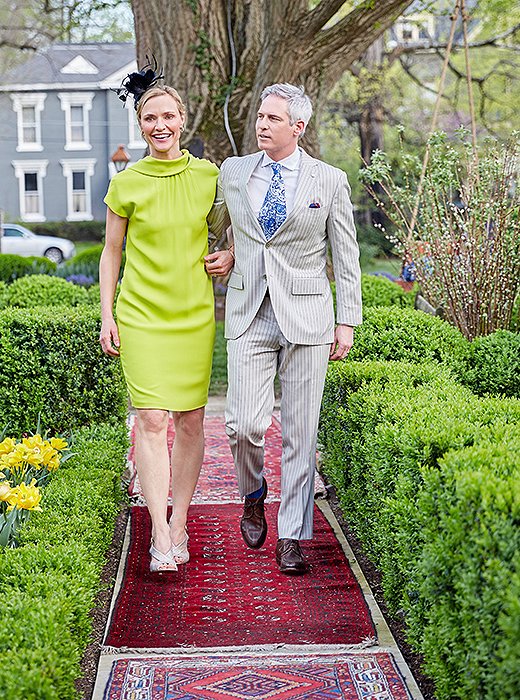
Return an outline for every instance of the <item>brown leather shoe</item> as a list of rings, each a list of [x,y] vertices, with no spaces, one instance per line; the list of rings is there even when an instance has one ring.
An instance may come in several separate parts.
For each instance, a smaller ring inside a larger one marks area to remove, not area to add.
[[[261,496],[257,498],[245,498],[243,513],[240,523],[240,527],[241,533],[246,544],[251,548],[255,549],[259,548],[264,544],[267,534],[267,524],[264,509],[264,502],[268,491],[267,482],[263,478],[263,492]]]
[[[300,545],[298,540],[285,538],[282,538],[277,540],[276,551],[276,560],[281,573],[292,575],[300,575],[306,573],[308,567],[301,550]]]

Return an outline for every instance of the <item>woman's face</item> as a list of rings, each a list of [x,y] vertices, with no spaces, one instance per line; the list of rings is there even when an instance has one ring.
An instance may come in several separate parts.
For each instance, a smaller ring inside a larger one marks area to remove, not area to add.
[[[149,146],[151,156],[160,159],[173,159],[181,156],[179,143],[183,119],[180,114],[176,100],[170,94],[161,94],[148,99],[142,110],[140,118],[140,125],[144,138]]]

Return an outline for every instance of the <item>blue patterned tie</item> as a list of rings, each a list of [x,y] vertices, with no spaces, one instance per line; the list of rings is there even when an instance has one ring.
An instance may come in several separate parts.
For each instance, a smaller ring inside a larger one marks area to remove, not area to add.
[[[272,161],[271,166],[273,171],[273,175],[262,206],[258,215],[258,220],[264,232],[266,240],[270,239],[285,220],[287,215],[286,206],[285,188],[283,179],[281,173],[281,164]]]

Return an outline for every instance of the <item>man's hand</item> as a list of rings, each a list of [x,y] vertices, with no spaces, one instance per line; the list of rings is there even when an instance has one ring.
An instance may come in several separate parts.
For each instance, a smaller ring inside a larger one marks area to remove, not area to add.
[[[347,355],[353,344],[354,334],[354,328],[351,326],[341,324],[336,327],[335,332],[334,341],[331,345],[329,360],[334,361],[344,359]]]
[[[222,277],[228,274],[234,266],[234,255],[228,250],[222,250],[220,251],[216,251],[207,255],[204,259],[205,263],[205,268],[208,274],[213,277]]]

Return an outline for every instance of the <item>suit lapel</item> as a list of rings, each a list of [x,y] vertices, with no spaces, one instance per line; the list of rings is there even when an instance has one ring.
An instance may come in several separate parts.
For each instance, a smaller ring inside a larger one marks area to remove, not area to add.
[[[245,159],[244,166],[241,175],[239,187],[242,200],[244,201],[246,210],[248,215],[254,221],[257,231],[263,239],[265,238],[262,229],[258,220],[254,213],[248,191],[248,183],[255,168],[263,156],[263,152],[252,154],[250,158]]]
[[[301,149],[301,157],[300,170],[296,192],[293,207],[283,224],[279,227],[274,236],[278,235],[286,226],[290,225],[293,220],[301,209],[307,204],[309,193],[312,193],[312,185],[314,181],[316,166],[315,160],[309,156],[306,152]]]

